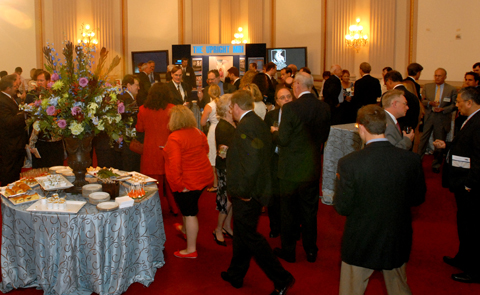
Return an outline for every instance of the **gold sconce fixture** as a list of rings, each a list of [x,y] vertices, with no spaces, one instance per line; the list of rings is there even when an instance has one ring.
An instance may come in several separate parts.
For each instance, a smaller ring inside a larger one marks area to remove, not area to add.
[[[79,39],[78,38],[78,43],[82,43],[82,42],[89,45],[90,44],[94,44],[94,45],[98,44],[98,40],[95,38],[95,32],[92,30],[91,29],[90,25],[86,24],[84,27],[83,23],[80,30],[81,31],[81,35]]]
[[[243,29],[244,28],[240,27],[238,28],[238,32],[234,34],[235,39],[231,41],[232,44],[236,44],[247,43],[247,41],[248,40],[244,39],[243,40],[244,34],[242,33]]]
[[[349,28],[349,33],[345,35],[345,39],[347,47],[349,47],[355,49],[358,54],[359,49],[367,44],[367,42],[368,36],[362,32],[363,28],[364,27],[360,25],[360,18],[356,18],[356,25],[351,25]]]

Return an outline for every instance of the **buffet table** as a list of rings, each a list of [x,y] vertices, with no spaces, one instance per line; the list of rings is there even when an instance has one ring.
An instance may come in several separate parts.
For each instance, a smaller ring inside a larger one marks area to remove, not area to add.
[[[362,141],[355,126],[355,122],[351,124],[335,125],[331,127],[328,139],[325,145],[323,161],[322,182],[322,203],[331,205],[333,202],[336,174],[338,160],[349,153],[362,149],[363,145]]]
[[[49,213],[41,213],[25,211],[34,203],[14,205],[2,196],[2,237],[1,256],[2,278],[0,290],[4,293],[13,289],[34,287],[44,290],[45,294],[90,294],[94,292],[100,294],[122,294],[135,281],[147,286],[153,282],[156,270],[164,265],[164,258],[163,254],[165,235],[159,194],[155,192],[147,199],[131,207],[108,212],[99,212],[94,205],[87,203],[77,214]],[[86,200],[80,195],[67,195],[67,200]]]

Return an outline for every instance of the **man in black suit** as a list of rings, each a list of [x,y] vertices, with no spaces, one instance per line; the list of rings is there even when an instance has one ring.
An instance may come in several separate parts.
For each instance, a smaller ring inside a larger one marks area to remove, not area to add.
[[[19,179],[19,175],[21,171],[26,153],[27,133],[25,126],[25,113],[19,110],[18,105],[14,98],[20,83],[20,79],[18,79],[16,74],[4,76],[0,82],[0,142],[1,146],[0,151],[1,160],[0,164],[1,178],[1,185],[4,186]]]
[[[311,92],[313,85],[313,79],[310,74],[303,72],[298,72],[293,83],[294,94],[298,99],[283,106],[282,111],[282,119],[279,127],[271,127],[275,141],[279,147],[278,177],[280,181],[281,197],[281,232],[282,248],[276,248],[274,251],[277,256],[289,262],[295,262],[295,250],[299,229],[297,220],[301,222],[302,228],[303,247],[306,253],[308,262],[315,262],[318,250],[316,243],[317,235],[317,215],[319,200],[319,181],[321,170],[321,154],[322,146],[328,137],[330,129],[330,111],[327,104],[317,99]]]
[[[207,80],[208,86],[205,87],[202,91],[198,93],[199,103],[198,101],[198,106],[203,109],[207,103],[208,104],[211,100],[209,93],[208,95],[209,85],[212,85],[210,84],[215,84],[219,86],[221,91],[221,95],[235,92],[235,90],[234,86],[228,83],[223,83],[220,79],[220,75],[218,71],[219,70],[213,69],[215,70],[210,70],[207,75]]]
[[[156,73],[155,70],[155,63],[153,60],[149,60],[151,61],[148,61],[148,65],[150,68],[150,73],[148,76],[149,80],[152,86],[154,83],[158,83],[161,82],[159,73]]]
[[[278,147],[275,143],[274,147],[275,151],[272,157],[272,199],[268,207],[268,214],[270,222],[270,239],[279,236],[281,227],[280,196],[280,181],[278,177],[278,163],[279,159],[278,152],[279,152]],[[267,113],[264,120],[268,127],[278,127],[281,121],[282,111],[283,105],[292,101],[293,97],[289,89],[285,88],[282,88],[277,91],[276,100],[278,107],[274,110]]]
[[[332,66],[330,71],[332,76],[324,82],[323,89],[323,93],[324,101],[330,106],[330,110],[332,118],[331,123],[333,125],[342,124],[342,117],[343,113],[342,108],[343,98],[343,90],[341,82],[342,68],[338,65]]]
[[[189,59],[184,57],[183,59],[182,57],[182,67],[181,65],[182,73],[182,78],[183,82],[187,84],[190,92],[192,89],[197,87],[196,82],[196,76],[194,71],[192,67],[188,65]]]
[[[136,98],[137,102],[137,105],[140,107],[144,103],[147,98],[148,92],[152,84],[149,77],[152,72],[152,67],[148,64],[150,63],[144,63],[142,66],[142,70],[137,76],[139,80],[139,86],[140,88],[138,94]]]
[[[452,279],[460,282],[471,283],[480,283],[480,216],[478,212],[480,208],[480,95],[477,89],[473,87],[461,88],[457,97],[456,105],[460,113],[468,118],[465,121],[451,143],[447,144],[441,140],[435,140],[434,147],[442,149],[447,147],[447,160],[443,172],[449,188],[455,195],[457,207],[457,226],[459,241],[459,250],[454,258],[446,256],[442,259],[448,264],[461,269],[464,273],[452,274]]]
[[[411,206],[418,206],[425,201],[426,186],[421,161],[417,154],[392,146],[384,136],[387,114],[377,105],[368,105],[359,110],[357,119],[359,135],[366,144],[364,149],[350,154],[340,159],[338,163],[334,200],[335,208],[338,213],[347,217],[343,236],[341,253],[342,261],[340,280],[340,295],[363,294],[367,286],[368,279],[375,270],[382,270],[388,294],[411,294],[406,278],[406,263],[408,262],[412,244],[412,229]]]
[[[190,99],[191,90],[190,86],[184,82],[182,82],[182,68],[179,66],[174,66],[171,72],[172,80],[168,82],[168,86],[171,92],[173,97],[172,102],[175,105],[184,105],[190,107],[190,103],[191,97]]]
[[[354,87],[354,100],[358,108],[360,108],[365,105],[372,104],[377,104],[377,98],[381,97],[382,93],[381,90],[381,86],[379,80],[375,78],[370,75],[371,70],[371,66],[368,62],[364,62],[360,64],[360,72],[361,78],[355,82]]]
[[[399,118],[398,122],[402,131],[406,127],[411,127],[412,130],[415,130],[417,126],[419,121],[420,107],[420,102],[418,98],[412,93],[408,91],[402,83],[402,75],[397,71],[394,70],[387,73],[384,78],[388,90],[395,89],[403,91],[408,104],[408,111],[404,117]]]
[[[267,97],[266,101],[267,109],[273,109],[275,105],[275,93],[277,85],[278,84],[275,77],[276,76],[277,68],[276,64],[272,62],[270,62],[266,64],[264,73],[268,76],[268,86]]]
[[[233,83],[232,85],[234,86],[235,90],[235,91],[239,89],[240,83],[239,72],[238,68],[232,66],[227,72],[228,72],[228,76]]]
[[[413,82],[415,86],[418,98],[421,99],[421,91],[420,93],[421,86],[416,82],[420,77],[421,73],[423,70],[423,66],[417,63],[412,63],[408,65],[407,69],[408,77],[404,80],[409,80]]]
[[[268,204],[271,194],[270,162],[273,150],[271,137],[267,125],[253,112],[254,100],[250,92],[245,90],[239,90],[232,95],[231,100],[233,118],[238,122],[231,145],[227,154],[227,190],[232,202],[234,219],[233,257],[227,272],[222,272],[221,277],[235,288],[240,288],[243,284],[243,279],[248,270],[251,258],[254,257],[257,263],[270,280],[274,282],[275,291],[270,294],[285,294],[295,281],[292,275],[284,269],[273,253],[266,239],[257,231],[257,227],[262,208]]]

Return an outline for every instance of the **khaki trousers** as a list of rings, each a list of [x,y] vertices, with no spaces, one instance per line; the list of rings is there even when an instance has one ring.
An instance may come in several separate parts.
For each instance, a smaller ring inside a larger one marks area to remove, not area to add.
[[[370,276],[373,274],[374,270],[348,264],[342,261],[340,280],[340,288],[339,295],[363,295],[368,284]],[[387,291],[389,295],[395,295],[399,294],[406,295],[411,295],[412,293],[407,283],[405,267],[406,269],[406,263],[401,266],[401,267],[390,270],[382,270]]]

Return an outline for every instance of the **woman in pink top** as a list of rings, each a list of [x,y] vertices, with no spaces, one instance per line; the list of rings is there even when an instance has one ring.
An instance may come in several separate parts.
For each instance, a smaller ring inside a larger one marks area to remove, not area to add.
[[[179,211],[174,200],[173,195],[165,179],[165,170],[163,146],[166,144],[170,131],[167,126],[169,119],[169,115],[170,109],[175,106],[170,103],[172,95],[168,87],[164,84],[155,83],[150,89],[144,105],[140,106],[136,126],[137,131],[145,133],[143,153],[141,159],[141,173],[157,179],[158,183],[159,194],[166,196],[171,212],[176,215]]]
[[[213,183],[213,172],[208,158],[209,148],[206,136],[200,130],[196,128],[197,123],[191,110],[184,106],[179,105],[172,108],[170,114],[170,120],[168,126],[171,132],[164,149],[165,161],[165,169],[166,177],[174,194],[175,200],[183,216],[183,226],[179,224],[174,225],[176,229],[186,234],[187,244],[187,249],[176,251],[174,255],[180,258],[197,258],[196,244],[196,240],[198,232],[198,221],[197,217],[198,209],[198,200],[204,189]]]

